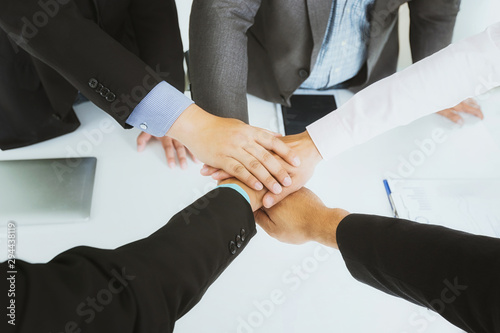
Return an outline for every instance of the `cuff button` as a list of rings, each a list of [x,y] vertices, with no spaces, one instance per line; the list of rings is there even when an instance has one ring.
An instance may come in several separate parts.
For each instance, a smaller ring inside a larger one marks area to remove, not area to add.
[[[229,250],[232,255],[236,254],[237,250],[237,249],[236,245],[234,241],[231,241],[229,244]]]
[[[93,78],[92,77],[89,81],[89,83],[88,83],[90,88],[94,89],[97,88],[98,84],[98,83],[97,79]]]
[[[235,240],[237,248],[241,248],[242,244],[242,239],[240,235],[237,235]]]

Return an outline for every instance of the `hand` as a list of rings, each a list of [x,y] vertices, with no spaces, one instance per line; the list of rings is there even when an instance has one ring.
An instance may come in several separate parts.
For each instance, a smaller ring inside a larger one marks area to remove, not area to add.
[[[263,208],[255,212],[256,223],[260,225],[270,236],[282,242],[293,244],[301,244],[310,241],[316,241],[324,245],[331,247],[338,248],[336,238],[336,231],[339,224],[350,212],[340,209],[329,209],[323,203],[313,192],[306,188],[303,188],[298,191],[290,195],[285,199],[270,209]]]
[[[216,168],[224,170],[228,174],[239,179],[253,189],[260,190],[265,186],[274,193],[281,193],[282,189],[281,184],[289,187],[292,183],[292,179],[281,162],[268,151],[272,151],[283,159],[289,167],[300,165],[300,158],[285,144],[268,131],[250,126],[238,120],[218,117],[209,114],[194,104],[187,108],[176,121],[167,134],[186,145],[201,161]]]
[[[462,102],[453,108],[447,109],[437,112],[439,114],[460,125],[463,125],[464,120],[459,113],[466,113],[471,114],[481,119],[485,119],[480,107],[474,99],[470,98]]]
[[[281,164],[287,169],[292,178],[293,182],[291,186],[285,188],[280,194],[276,194],[269,192],[264,196],[263,205],[267,208],[271,207],[282,200],[287,196],[303,187],[311,177],[317,164],[322,160],[322,158],[314,143],[306,130],[305,132],[295,135],[286,136],[281,138],[279,138],[297,153],[301,160],[301,163],[300,167],[291,167],[284,163]],[[201,171],[202,175],[208,176],[212,175],[215,180],[222,180],[230,177],[230,175],[213,167],[205,165]]]
[[[168,164],[171,169],[175,168],[176,164],[175,153],[177,153],[177,155],[181,169],[187,169],[187,155],[189,155],[194,162],[197,163],[199,162],[193,154],[186,147],[176,140],[171,138],[167,136],[161,137],[155,137],[145,132],[141,132],[137,139],[137,146],[138,152],[143,152],[148,142],[153,138],[160,141],[164,149]]]

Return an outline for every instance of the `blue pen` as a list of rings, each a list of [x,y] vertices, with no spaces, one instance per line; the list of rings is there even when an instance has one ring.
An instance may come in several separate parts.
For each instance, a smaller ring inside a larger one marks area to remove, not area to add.
[[[387,180],[385,178],[383,181],[386,191],[389,201],[393,214],[393,215],[395,218],[399,218],[398,212],[397,212],[396,208],[392,195],[392,193]]]

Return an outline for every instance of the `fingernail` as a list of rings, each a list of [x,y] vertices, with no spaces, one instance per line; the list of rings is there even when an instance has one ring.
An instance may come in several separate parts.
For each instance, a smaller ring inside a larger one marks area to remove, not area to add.
[[[283,182],[283,185],[286,186],[290,186],[292,183],[292,181],[290,177],[286,177]]]
[[[169,165],[170,168],[173,169],[175,168],[175,163],[174,162],[170,162]]]
[[[263,189],[263,184],[259,182],[255,184],[255,189],[259,191]]]
[[[141,144],[142,145],[138,145],[137,150],[138,152],[142,152],[143,151],[145,146]]]
[[[463,119],[459,119],[457,122],[457,124],[459,124],[461,126],[465,125],[464,124],[464,120]]]
[[[186,162],[182,162],[181,165],[181,169],[186,170],[187,168],[188,167]]]
[[[217,179],[216,178],[219,174],[219,172],[215,172],[212,176],[213,179]]]
[[[268,208],[272,207],[272,206],[274,202],[273,198],[270,197],[265,200],[266,201],[265,204],[266,208]]]
[[[301,162],[299,157],[297,157],[293,159],[293,165],[297,167],[300,166]]]
[[[276,194],[280,194],[282,190],[281,186],[280,185],[276,183],[276,184],[273,185],[273,192]]]
[[[208,167],[204,166],[201,171],[203,173],[207,173],[208,171]]]

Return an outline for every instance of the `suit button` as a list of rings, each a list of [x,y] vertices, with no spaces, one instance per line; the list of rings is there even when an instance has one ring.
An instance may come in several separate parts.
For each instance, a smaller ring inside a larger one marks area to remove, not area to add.
[[[237,249],[236,245],[234,241],[231,241],[229,244],[229,250],[232,255],[236,254],[237,250]]]
[[[89,83],[88,83],[90,88],[94,89],[97,88],[98,84],[98,82],[95,78],[91,78],[89,81]]]
[[[99,83],[97,86],[96,90],[95,91],[100,94],[105,88],[102,84]]]
[[[109,102],[114,102],[116,98],[116,95],[114,93],[110,92],[106,95],[106,100]]]
[[[242,240],[240,235],[237,235],[235,240],[237,248],[241,248],[242,244]]]
[[[100,94],[102,97],[106,97],[110,91],[108,88],[104,87],[102,87],[104,88],[100,90]]]
[[[245,229],[241,229],[240,233],[241,239],[243,242],[245,241],[246,237],[246,233]]]
[[[300,69],[298,73],[301,78],[307,78],[309,76],[309,72],[308,71],[304,69]]]

